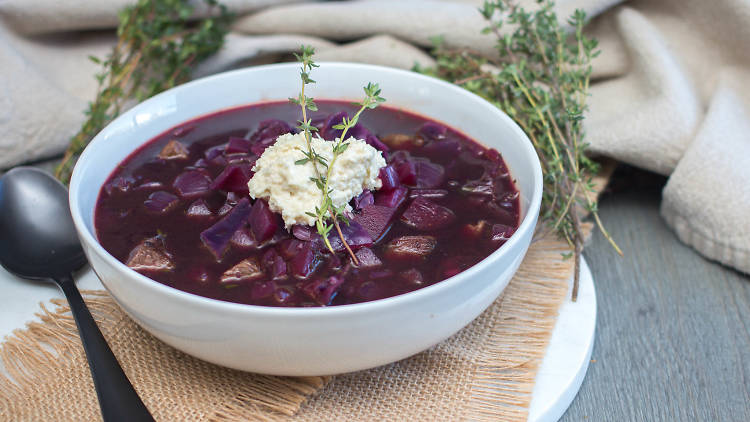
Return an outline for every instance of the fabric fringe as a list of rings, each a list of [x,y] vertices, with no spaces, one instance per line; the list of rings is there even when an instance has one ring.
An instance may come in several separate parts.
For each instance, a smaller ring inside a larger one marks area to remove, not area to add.
[[[481,350],[471,386],[470,397],[466,406],[465,420],[494,422],[499,420],[522,421],[527,420],[536,374],[544,356],[557,319],[560,306],[565,299],[573,269],[573,260],[561,260],[561,254],[570,251],[564,243],[556,240],[544,239],[535,243],[516,274],[514,281],[510,283],[504,292],[500,304],[501,309]]]

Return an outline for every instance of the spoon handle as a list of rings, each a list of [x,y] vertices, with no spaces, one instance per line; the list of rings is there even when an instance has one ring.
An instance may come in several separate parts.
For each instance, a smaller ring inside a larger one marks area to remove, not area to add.
[[[77,325],[82,342],[86,353],[100,405],[102,417],[105,422],[120,421],[153,421],[153,418],[128,379],[95,322],[71,276],[69,275],[54,279],[66,297]]]

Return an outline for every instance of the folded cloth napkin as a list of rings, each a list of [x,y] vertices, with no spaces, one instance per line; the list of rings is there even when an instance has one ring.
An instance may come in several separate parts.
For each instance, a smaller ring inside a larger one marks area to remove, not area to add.
[[[750,143],[750,12],[750,0],[648,0],[623,3],[616,0],[558,0],[557,11],[562,19],[579,7],[595,18],[586,29],[600,40],[602,54],[596,59],[586,129],[592,152],[670,176],[663,193],[662,215],[682,240],[711,258],[750,274]],[[128,0],[73,1],[37,0],[2,0],[0,10],[0,168],[59,154],[83,120],[82,110],[95,93],[93,74],[97,68],[86,59],[89,54],[103,56],[114,40],[111,29],[116,23],[116,13]],[[241,15],[223,50],[197,69],[198,76],[273,58],[275,54],[293,51],[303,42],[318,47],[318,60],[346,60],[409,68],[415,63],[429,66],[433,61],[424,49],[433,35],[442,35],[448,46],[468,46],[492,54],[492,39],[478,32],[485,25],[477,10],[480,0],[372,0],[345,2],[311,2],[260,0],[227,0],[223,2]]]

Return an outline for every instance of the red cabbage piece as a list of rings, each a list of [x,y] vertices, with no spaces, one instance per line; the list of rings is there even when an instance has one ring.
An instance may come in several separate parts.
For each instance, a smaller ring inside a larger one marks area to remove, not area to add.
[[[379,169],[379,177],[382,183],[381,191],[390,191],[400,186],[398,174],[395,169],[392,165],[388,165]]]
[[[284,239],[279,245],[279,252],[285,259],[290,259],[297,255],[301,250],[304,245],[304,242],[298,239]]]
[[[375,204],[392,208],[396,209],[401,205],[406,198],[408,191],[408,189],[402,186],[387,192],[379,192],[375,197]]]
[[[210,185],[210,189],[216,189],[228,192],[234,192],[242,196],[246,196],[249,194],[248,185],[251,175],[250,176],[251,171],[249,166],[245,164],[233,164],[225,167],[223,171],[216,177]]]
[[[429,143],[422,148],[420,152],[425,155],[442,162],[450,161],[460,154],[462,147],[458,140],[451,139],[445,139],[447,140],[435,141]]]
[[[515,228],[511,226],[503,224],[495,224],[492,226],[491,237],[491,242],[499,246],[503,244],[515,233]]]
[[[272,144],[276,139],[279,136],[283,134],[289,133],[293,130],[285,121],[277,119],[269,119],[260,122],[257,129],[251,136],[250,141],[252,144],[259,143],[264,143],[268,145]]]
[[[313,280],[305,284],[302,289],[305,293],[321,305],[329,305],[344,282],[344,278],[338,274],[324,279]]]
[[[419,188],[435,188],[441,185],[444,179],[445,173],[444,167],[442,165],[434,163],[425,159],[415,160],[414,164],[416,169],[416,179],[414,184]]]
[[[130,190],[130,189],[136,181],[132,177],[126,176],[117,176],[104,185],[104,189],[106,193],[110,196],[117,193],[124,193]]]
[[[419,197],[429,199],[442,199],[448,196],[448,191],[443,189],[411,189],[408,196],[411,200]]]
[[[255,249],[259,246],[257,241],[253,237],[252,233],[248,227],[242,227],[234,232],[230,240],[230,244],[235,248],[248,250],[249,249]]]
[[[401,216],[401,221],[406,225],[421,231],[432,231],[441,229],[446,227],[455,221],[456,217],[453,211],[443,206],[424,198],[416,198],[407,208]]]
[[[305,241],[310,241],[313,237],[314,232],[311,226],[301,225],[297,224],[292,227],[292,232],[293,236],[300,240]]]
[[[264,199],[257,199],[253,205],[249,217],[249,223],[256,240],[262,242],[271,238],[277,230],[279,226],[278,216],[271,211]]]
[[[178,175],[173,182],[173,186],[181,197],[186,198],[193,198],[201,196],[210,192],[211,181],[210,177],[200,170],[188,170]]]
[[[205,200],[201,198],[192,203],[188,208],[186,212],[187,216],[196,218],[209,217],[213,215],[213,214]]]
[[[225,150],[226,155],[240,154],[249,152],[250,148],[250,143],[245,139],[240,137],[236,137],[232,136],[234,137],[230,137]]]
[[[364,247],[359,249],[355,254],[359,262],[359,268],[366,269],[371,269],[379,267],[382,265],[382,262],[370,248]]]
[[[256,300],[269,297],[269,296],[273,295],[277,288],[276,284],[272,281],[257,281],[252,284],[250,295],[252,300]]]
[[[269,274],[271,278],[275,280],[285,278],[287,274],[287,265],[285,261],[279,253],[275,249],[271,248],[263,255],[262,259],[262,263],[266,270]]]
[[[157,191],[149,195],[147,200],[144,203],[145,208],[152,213],[163,214],[173,210],[179,202],[177,196],[165,191]]]
[[[316,249],[311,242],[304,242],[303,246],[299,252],[290,262],[292,274],[298,278],[307,278],[312,274],[313,274],[321,262],[321,260],[316,251]]]
[[[207,149],[204,153],[205,158],[207,161],[211,161],[215,159],[223,154],[226,148],[227,144],[222,144],[220,145],[214,146]]]
[[[320,136],[324,139],[330,141],[334,140],[342,134],[342,130],[338,129],[334,129],[333,126],[337,125],[342,123],[344,117],[349,117],[345,111],[339,111],[341,112],[334,113],[328,116],[322,126],[319,132]]]
[[[228,212],[226,216],[200,234],[200,238],[203,243],[213,254],[217,260],[220,260],[225,252],[234,233],[244,225],[251,213],[251,205],[248,198],[243,198]]]
[[[408,285],[420,287],[424,285],[424,279],[423,275],[420,271],[415,268],[412,268],[405,271],[399,272],[399,277]]]
[[[374,197],[371,191],[365,188],[361,194],[354,198],[354,208],[359,210],[369,205],[374,204]]]
[[[418,131],[418,135],[426,140],[430,140],[435,141],[445,139],[447,132],[447,127],[441,124],[434,122],[427,122],[422,125]]]
[[[360,213],[354,216],[353,220],[361,225],[369,234],[373,241],[378,241],[390,225],[394,217],[396,211],[394,208],[377,205],[371,205],[364,207]]]
[[[370,246],[373,244],[373,240],[368,231],[356,221],[349,221],[348,225],[344,223],[339,223],[342,235],[351,249],[356,250],[362,247]],[[338,234],[337,230],[334,228],[328,236],[329,243],[335,252],[340,252],[345,250],[345,247]]]

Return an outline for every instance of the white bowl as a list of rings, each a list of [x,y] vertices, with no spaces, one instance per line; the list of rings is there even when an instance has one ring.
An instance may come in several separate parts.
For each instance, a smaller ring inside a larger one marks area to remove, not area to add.
[[[116,119],[94,138],[77,163],[70,186],[70,204],[73,218],[89,262],[113,298],[142,327],[169,345],[201,359],[231,368],[269,374],[299,376],[333,374],[366,369],[399,360],[422,351],[447,338],[472,321],[496,299],[517,269],[528,248],[538,216],[542,192],[542,172],[537,156],[528,138],[510,118],[485,100],[451,84],[412,72],[370,65],[343,63],[321,63],[312,76],[318,82],[310,87],[310,95],[317,98],[361,100],[363,87],[368,81],[379,82],[388,105],[404,108],[445,123],[484,144],[500,151],[521,193],[522,220],[520,226],[508,242],[484,260],[452,278],[407,294],[365,303],[323,308],[274,308],[231,303],[193,295],[156,282],[130,269],[111,255],[98,243],[94,228],[93,215],[100,188],[119,163],[141,145],[166,130],[193,118],[222,109],[267,100],[278,100],[296,96],[299,90],[299,65],[290,63],[255,67],[221,74],[194,81],[162,93],[136,106]]]

